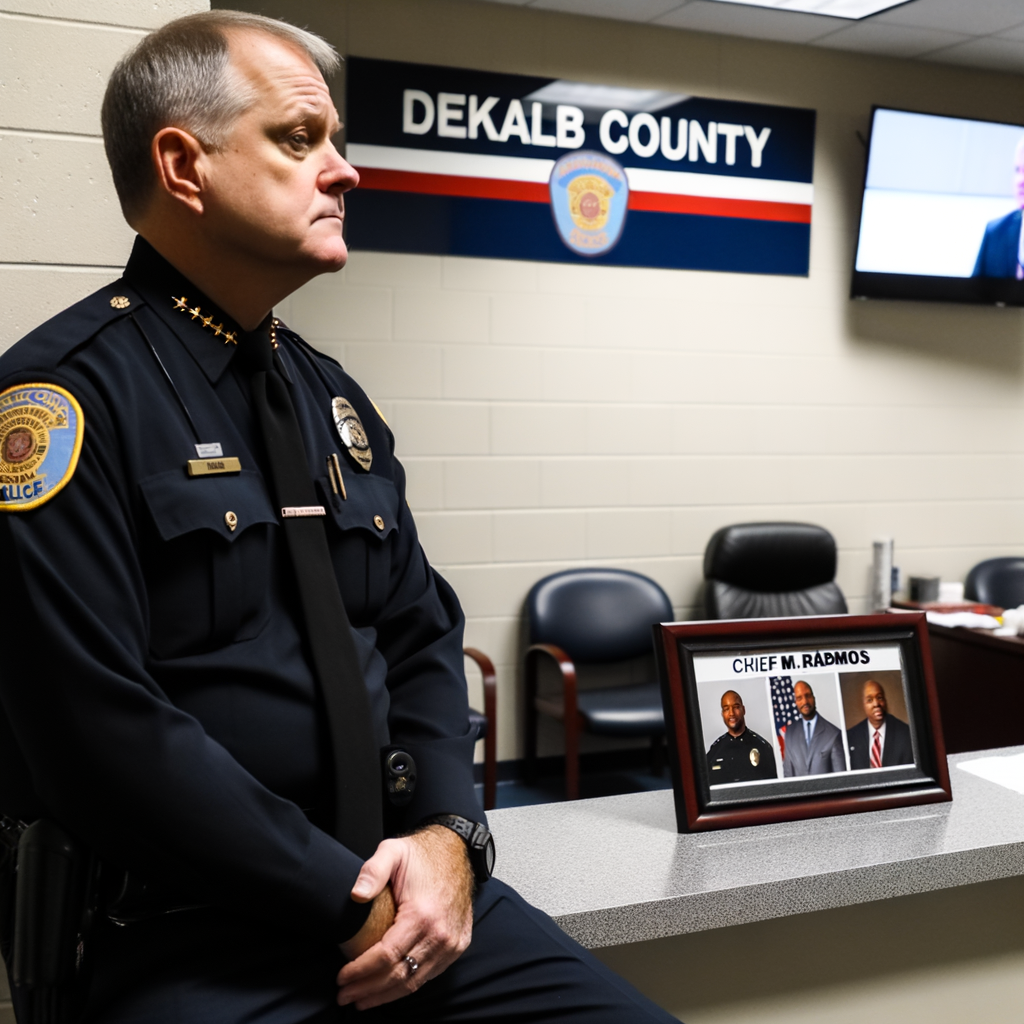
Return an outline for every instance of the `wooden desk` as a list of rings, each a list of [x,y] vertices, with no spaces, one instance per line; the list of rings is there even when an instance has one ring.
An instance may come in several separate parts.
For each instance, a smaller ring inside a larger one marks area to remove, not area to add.
[[[995,636],[990,631],[928,625],[939,702],[947,753],[951,754],[1024,744],[1024,638]]]

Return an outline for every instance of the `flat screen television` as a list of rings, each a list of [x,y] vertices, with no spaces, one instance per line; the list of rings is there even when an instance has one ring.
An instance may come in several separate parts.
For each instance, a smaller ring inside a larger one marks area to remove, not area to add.
[[[851,293],[853,298],[886,298],[1024,306],[1024,238],[1021,227],[1024,198],[1024,125],[980,121],[874,107]]]

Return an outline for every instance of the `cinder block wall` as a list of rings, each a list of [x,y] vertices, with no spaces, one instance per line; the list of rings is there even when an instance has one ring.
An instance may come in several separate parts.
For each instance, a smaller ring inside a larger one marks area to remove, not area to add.
[[[469,618],[468,639],[494,656],[499,668],[501,758],[521,754],[521,713],[516,668],[520,608],[530,584],[547,573],[569,566],[612,565],[647,572],[666,588],[682,618],[695,616],[704,546],[716,527],[732,522],[789,518],[820,523],[835,533],[840,547],[839,581],[854,611],[866,610],[872,538],[891,534],[902,570],[959,579],[979,559],[1024,547],[1024,342],[1020,311],[890,302],[854,303],[848,297],[865,152],[862,143],[873,103],[1017,122],[1024,120],[1024,90],[1015,76],[694,33],[465,0],[349,0],[328,5],[300,0],[245,0],[252,9],[283,16],[321,31],[344,53],[672,90],[682,93],[812,107],[818,111],[810,278],[806,279],[356,253],[342,274],[312,282],[281,311],[286,319],[347,366],[379,403],[395,430],[427,553],[458,589]]]
[[[0,0],[0,245],[0,351],[53,314],[119,275],[133,238],[121,216],[101,145],[99,112],[107,77],[119,57],[149,30],[174,17],[209,8],[209,0]]]
[[[598,564],[637,568],[662,582],[681,617],[694,615],[705,541],[723,523],[768,518],[805,519],[830,527],[841,544],[839,580],[856,611],[864,608],[872,537],[894,535],[901,568],[956,579],[983,556],[1020,551],[1024,537],[1024,359],[1020,311],[902,303],[852,303],[847,299],[864,154],[860,141],[873,102],[987,118],[1024,121],[1024,92],[1015,76],[708,35],[461,0],[225,0],[230,4],[285,17],[324,33],[343,53],[671,89],[685,93],[814,107],[819,111],[811,275],[800,279],[354,253],[346,271],[314,282],[279,310],[286,319],[345,363],[373,395],[396,430],[427,552],[458,589],[469,617],[468,639],[497,660],[501,693],[500,757],[519,756],[521,711],[516,671],[519,611],[530,583],[563,566]],[[97,131],[103,79],[119,53],[150,25],[205,4],[191,0],[0,0],[0,204],[0,347],[117,273],[131,244],[111,189]]]

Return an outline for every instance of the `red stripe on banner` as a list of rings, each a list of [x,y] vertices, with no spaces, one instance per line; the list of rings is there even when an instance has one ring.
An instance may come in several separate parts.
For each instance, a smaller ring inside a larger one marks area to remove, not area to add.
[[[548,185],[539,183],[373,168],[357,168],[360,175],[360,187],[367,189],[544,203],[550,202]],[[633,191],[629,197],[629,209],[653,212],[688,214],[811,224],[811,206],[805,204],[681,195]]]
[[[466,197],[498,199],[545,203],[549,203],[549,190],[546,184],[508,180],[402,171],[374,168],[356,168],[360,175],[360,187],[381,190],[409,192]]]
[[[693,214],[711,216],[811,224],[811,205],[768,201],[693,196],[646,192],[631,192],[629,198],[629,209],[657,212]]]

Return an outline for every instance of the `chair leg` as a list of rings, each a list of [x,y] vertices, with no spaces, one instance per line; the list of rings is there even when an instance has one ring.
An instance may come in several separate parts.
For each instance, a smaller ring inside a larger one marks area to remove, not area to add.
[[[493,729],[489,728],[488,734],[485,738],[484,745],[484,810],[493,810],[496,806],[497,768],[496,763],[496,738],[492,736]]]
[[[538,712],[536,707],[538,660],[535,655],[527,654],[524,673],[525,691],[525,731],[524,774],[527,782],[535,782],[537,777],[537,766]]]
[[[651,738],[651,764],[652,774],[659,777],[663,774],[666,761],[664,739],[659,735],[653,735]]]
[[[573,800],[579,799],[580,791],[579,744],[579,723],[578,716],[567,714],[565,718],[565,760],[566,800]]]

